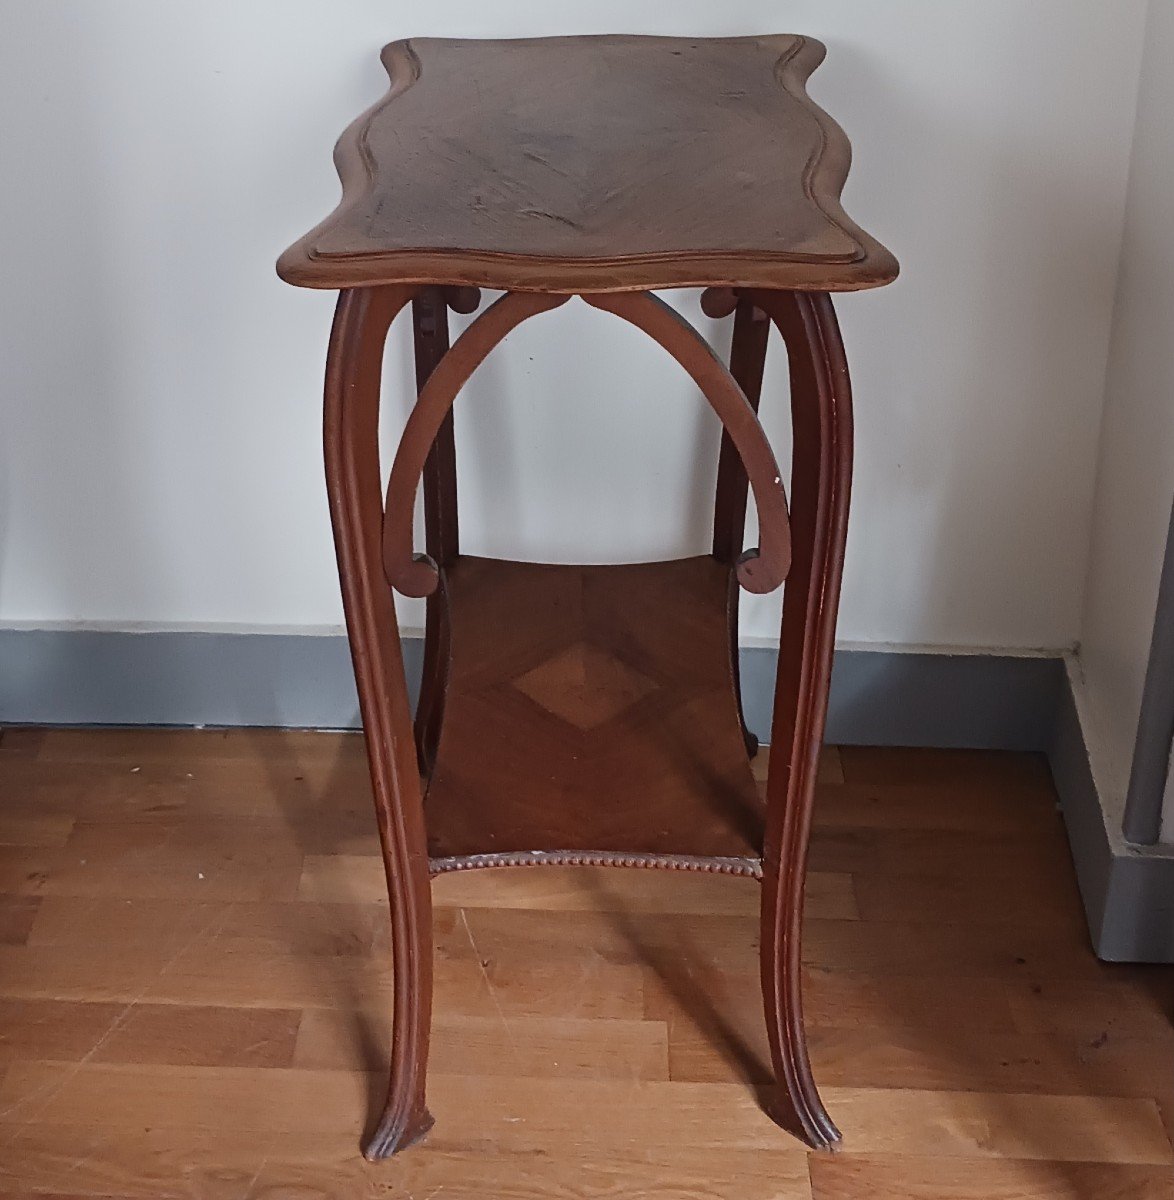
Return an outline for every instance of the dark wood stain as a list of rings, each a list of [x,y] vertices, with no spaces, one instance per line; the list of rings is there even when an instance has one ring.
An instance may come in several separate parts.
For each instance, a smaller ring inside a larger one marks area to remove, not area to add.
[[[439,755],[425,801],[432,859],[499,854],[524,863],[529,852],[614,852],[638,859],[679,855],[748,860],[761,858],[764,817],[737,721],[726,636],[730,570],[708,556],[675,562],[603,567],[551,566],[462,558],[447,572],[445,588],[452,630],[452,662]]]
[[[849,291],[888,283],[898,271],[892,255],[848,219],[838,199],[850,164],[850,147],[840,128],[806,96],[805,82],[826,54],[818,40],[791,35],[712,39],[612,36],[480,41],[421,39],[391,43],[382,54],[392,84],[388,95],[346,130],[335,153],[345,195],[335,213],[282,256],[278,271],[292,284],[333,289],[375,283],[424,282],[572,292],[635,290],[720,283]]]
[[[345,133],[335,154],[345,192],[337,212],[284,255],[278,269],[293,284],[341,288],[326,373],[325,442],[328,490],[391,907],[394,993],[391,1077],[386,1103],[364,1152],[377,1159],[417,1142],[433,1124],[425,1103],[433,970],[432,875],[488,867],[593,864],[745,875],[761,880],[760,975],[772,1076],[768,1112],[814,1148],[840,1140],[813,1081],[802,1014],[801,949],[804,885],[844,551],[852,459],[851,398],[846,361],[829,292],[883,285],[897,274],[893,257],[845,216],[838,201],[850,154],[840,129],[806,97],[803,84],[825,51],[809,38],[780,36],[739,39],[563,38],[508,42],[401,41],[384,50],[392,91]],[[623,566],[558,566],[473,559],[459,551],[453,402],[473,371],[519,323],[578,297],[641,328],[687,371],[724,424],[711,556]],[[786,582],[766,797],[758,796],[750,763],[757,745],[742,722],[736,672],[737,588],[769,593]],[[377,435],[383,350],[390,322],[411,307],[418,393],[382,491]],[[788,350],[793,436],[791,499],[757,413],[770,328]],[[423,692],[413,727],[392,592],[428,597]],[[703,287],[706,312],[736,318],[730,367],[652,289],[685,284]],[[474,311],[480,285],[505,291],[450,347],[446,310]],[[760,546],[743,548],[748,492],[757,507]],[[414,550],[414,506],[423,485],[426,553]]]

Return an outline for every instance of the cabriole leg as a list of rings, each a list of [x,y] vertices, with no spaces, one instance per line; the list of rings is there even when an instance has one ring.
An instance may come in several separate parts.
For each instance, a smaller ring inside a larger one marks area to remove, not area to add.
[[[324,436],[327,483],[348,631],[365,734],[371,778],[389,891],[393,937],[394,1003],[390,1083],[384,1111],[363,1152],[371,1159],[385,1157],[421,1138],[433,1124],[424,1102],[432,991],[432,922],[427,849],[412,724],[395,609],[382,564],[381,533],[383,510],[377,439],[381,365],[389,322],[412,298],[412,288],[361,288],[341,292],[333,326],[326,374]]]
[[[768,778],[762,907],[761,974],[770,1049],[777,1082],[772,1116],[817,1149],[838,1143],[840,1135],[821,1102],[811,1071],[803,1021],[801,991],[801,942],[804,887],[816,776],[824,729],[847,523],[852,459],[852,423],[849,378],[837,322],[829,295],[823,293],[753,292],[746,296],[770,316],[785,340],[789,354],[794,449],[791,481],[792,569],[786,582]]]

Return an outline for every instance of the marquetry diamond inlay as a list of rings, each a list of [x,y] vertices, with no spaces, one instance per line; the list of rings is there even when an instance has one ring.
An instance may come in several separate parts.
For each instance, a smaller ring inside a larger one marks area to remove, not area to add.
[[[512,685],[548,711],[584,731],[592,729],[614,718],[658,687],[654,681],[616,657],[588,643],[578,642],[515,679]]]

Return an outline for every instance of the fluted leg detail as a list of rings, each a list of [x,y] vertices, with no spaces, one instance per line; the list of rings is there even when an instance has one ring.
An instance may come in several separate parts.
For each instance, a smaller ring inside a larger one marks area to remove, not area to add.
[[[325,392],[324,441],[328,490],[349,636],[366,739],[370,772],[391,904],[394,980],[392,1056],[388,1094],[382,1116],[364,1151],[368,1159],[387,1156],[421,1138],[433,1124],[424,1102],[432,991],[431,904],[427,850],[415,746],[397,622],[391,590],[383,572],[381,538],[383,511],[377,439],[381,364],[390,320],[413,298],[411,288],[363,288],[340,294],[330,345]]]
[[[791,483],[792,569],[786,585],[767,790],[767,813],[762,900],[761,975],[770,1049],[777,1082],[771,1115],[814,1147],[823,1149],[840,1141],[840,1135],[824,1107],[812,1076],[803,1021],[801,935],[808,846],[817,770],[824,729],[847,523],[852,457],[851,397],[846,361],[830,296],[820,293],[753,292],[745,294],[771,317],[786,341],[790,363],[794,452]]]

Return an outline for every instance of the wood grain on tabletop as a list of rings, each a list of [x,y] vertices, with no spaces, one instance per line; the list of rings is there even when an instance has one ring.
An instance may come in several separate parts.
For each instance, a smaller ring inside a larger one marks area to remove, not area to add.
[[[608,36],[497,40],[412,39],[387,45],[381,58],[390,80],[389,93],[344,131],[335,153],[344,196],[335,212],[282,255],[277,270],[288,283],[333,288],[424,280],[509,290],[595,292],[733,283],[759,287],[839,291],[881,286],[896,277],[893,255],[850,220],[839,202],[852,154],[843,130],[807,96],[804,84],[826,55],[816,39],[783,34],[734,38]]]
[[[807,1015],[816,1076],[846,1139],[840,1154],[809,1154],[760,1111],[769,1062],[758,993],[756,882],[699,875],[563,867],[451,875],[436,880],[436,1005],[429,1095],[437,1127],[426,1143],[380,1165],[361,1160],[357,1134],[381,1102],[391,992],[382,875],[358,736],[268,732],[10,731],[0,746],[0,1196],[231,1197],[422,1195],[748,1197],[752,1200],[1169,1200],[1174,1194],[1169,1123],[1174,1110],[1174,971],[1100,964],[1091,953],[1047,769],[1028,755],[829,749],[821,765],[805,941]]]

